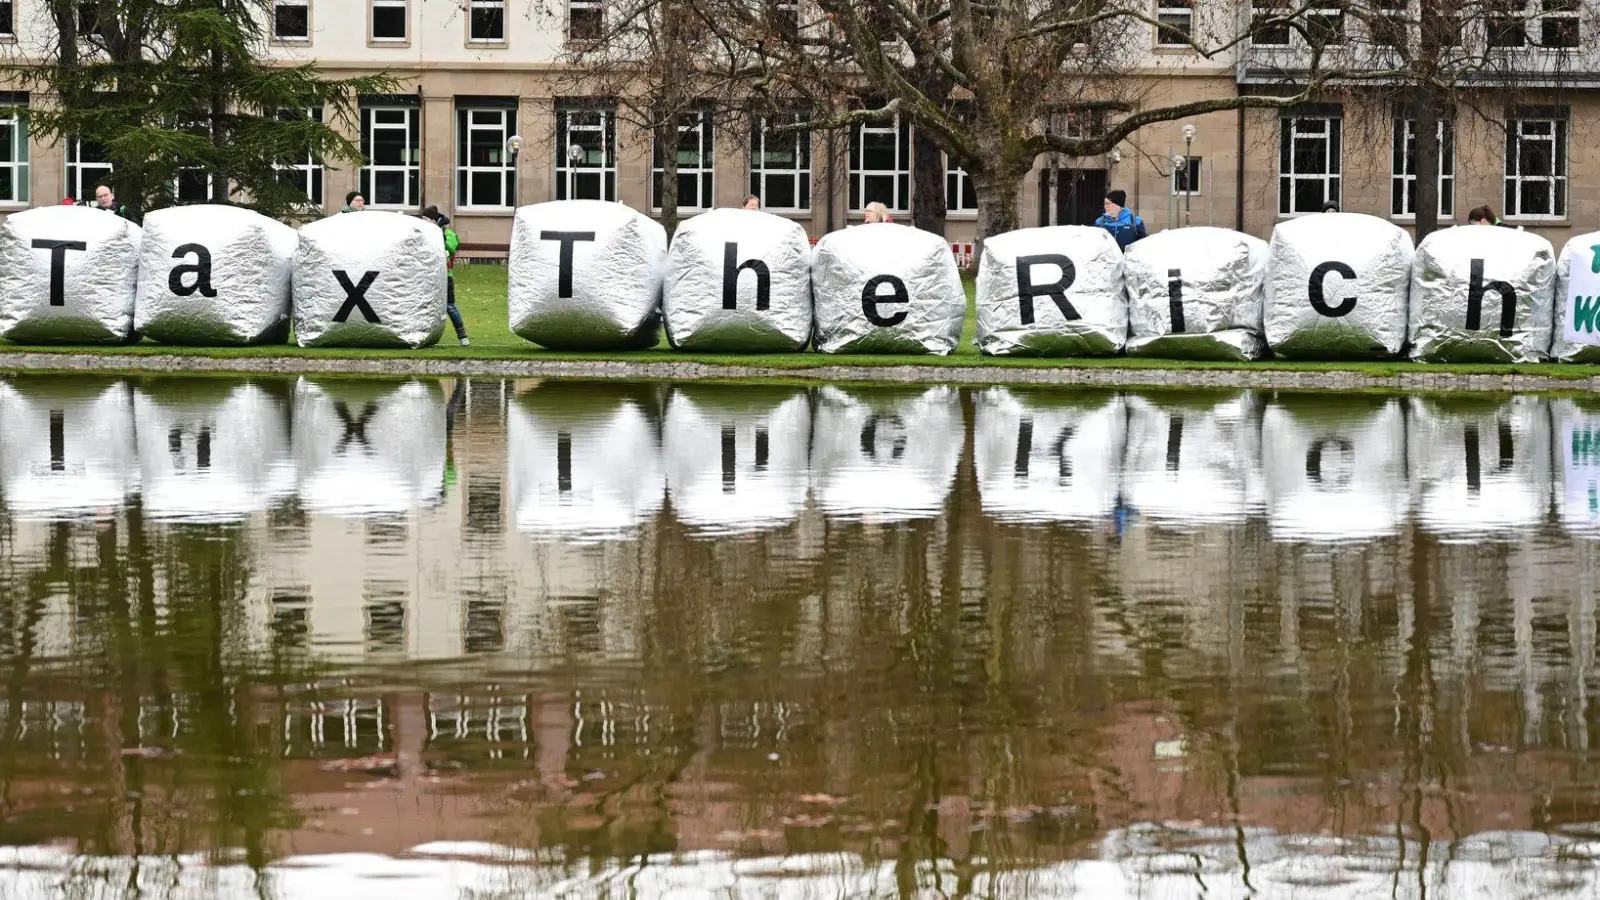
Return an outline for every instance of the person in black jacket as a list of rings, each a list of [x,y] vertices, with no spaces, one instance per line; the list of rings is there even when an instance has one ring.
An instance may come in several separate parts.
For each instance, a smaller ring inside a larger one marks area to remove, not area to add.
[[[114,193],[110,187],[102,184],[97,186],[95,190],[95,200],[94,207],[102,210],[109,211],[122,218],[131,220],[132,217],[127,208],[117,202]]]

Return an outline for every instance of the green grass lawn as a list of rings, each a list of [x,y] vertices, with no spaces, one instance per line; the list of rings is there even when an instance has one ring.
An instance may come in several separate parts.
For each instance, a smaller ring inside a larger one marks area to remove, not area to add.
[[[457,267],[457,302],[468,326],[472,347],[458,346],[449,327],[439,345],[421,350],[388,350],[313,348],[280,345],[237,348],[176,347],[146,341],[130,346],[90,347],[74,346],[22,347],[0,342],[0,348],[52,353],[74,353],[195,355],[218,358],[275,357],[404,358],[507,360],[543,360],[547,359],[669,361],[800,369],[826,365],[849,366],[890,366],[894,365],[1164,369],[1220,369],[1261,368],[1316,371],[1355,371],[1378,376],[1420,371],[1460,374],[1493,374],[1520,373],[1566,379],[1588,378],[1596,372],[1589,366],[1546,364],[1507,365],[1497,364],[1422,365],[1409,362],[1302,362],[1273,360],[1249,363],[1181,361],[1120,357],[1096,359],[1045,359],[983,356],[972,346],[977,324],[972,305],[973,281],[967,280],[969,310],[960,345],[950,356],[919,356],[799,353],[795,354],[715,354],[670,351],[664,340],[656,349],[623,353],[567,353],[545,350],[510,333],[506,308],[507,275],[505,266],[482,264]]]

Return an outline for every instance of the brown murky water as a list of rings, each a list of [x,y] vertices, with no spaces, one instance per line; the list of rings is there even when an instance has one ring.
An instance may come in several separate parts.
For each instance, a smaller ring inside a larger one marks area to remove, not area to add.
[[[1600,520],[1600,402],[1542,398],[447,381],[0,378],[0,898],[1001,897],[1600,897],[1600,782],[1593,703]]]

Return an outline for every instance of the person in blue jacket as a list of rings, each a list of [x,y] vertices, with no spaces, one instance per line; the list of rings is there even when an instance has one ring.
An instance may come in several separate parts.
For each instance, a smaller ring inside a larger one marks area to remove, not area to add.
[[[1141,218],[1125,207],[1126,199],[1126,192],[1115,188],[1106,194],[1104,202],[1104,214],[1095,221],[1096,226],[1106,229],[1113,236],[1120,248],[1124,250],[1133,243],[1147,236],[1147,230]]]

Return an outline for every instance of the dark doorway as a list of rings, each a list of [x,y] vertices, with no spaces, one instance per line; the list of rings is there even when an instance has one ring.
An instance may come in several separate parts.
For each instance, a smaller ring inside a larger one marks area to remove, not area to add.
[[[1057,169],[1055,204],[1058,225],[1092,225],[1103,212],[1103,199],[1108,186],[1108,169]],[[1041,226],[1049,224],[1050,196],[1049,169],[1040,173],[1041,180],[1039,222]]]

